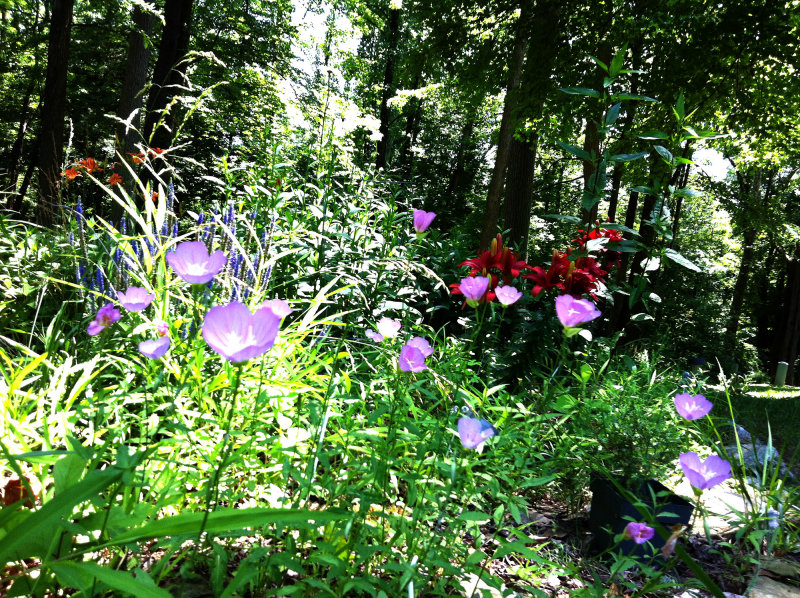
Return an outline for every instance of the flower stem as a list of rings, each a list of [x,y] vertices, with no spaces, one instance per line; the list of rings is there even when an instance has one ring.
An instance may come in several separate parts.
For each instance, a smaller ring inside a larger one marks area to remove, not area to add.
[[[225,434],[223,440],[223,450],[212,480],[207,488],[206,495],[206,508],[200,530],[197,538],[199,547],[202,536],[207,524],[210,513],[216,509],[219,495],[219,490],[218,486],[222,472],[225,469],[226,463],[232,449],[233,444],[230,437],[230,432],[232,421],[236,406],[236,402],[241,375],[241,364],[236,364],[235,366],[233,383],[231,387],[231,400],[227,418],[224,430]]]

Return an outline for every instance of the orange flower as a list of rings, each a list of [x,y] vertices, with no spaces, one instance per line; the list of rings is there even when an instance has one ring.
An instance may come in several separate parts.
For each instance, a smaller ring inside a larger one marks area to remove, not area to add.
[[[118,173],[113,173],[108,181],[110,186],[112,186],[116,184],[121,183],[123,179],[122,178]]]
[[[145,156],[143,152],[139,152],[135,154],[130,152],[126,153],[131,156],[132,161],[137,164],[140,163],[144,163],[144,160]]]
[[[151,201],[155,203],[157,200],[159,196],[158,192],[153,192],[151,196]]]
[[[160,155],[166,150],[164,150],[160,148],[149,148],[149,153],[154,156]]]
[[[90,157],[88,157],[81,161],[80,165],[86,169],[89,174],[95,171],[102,171],[95,159]]]
[[[76,177],[81,176],[79,171],[73,168],[70,168],[61,174],[64,176],[68,178],[68,180],[74,180]]]

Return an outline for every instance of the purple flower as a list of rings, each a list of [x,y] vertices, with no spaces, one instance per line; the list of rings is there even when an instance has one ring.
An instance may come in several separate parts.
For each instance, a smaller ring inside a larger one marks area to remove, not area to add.
[[[430,344],[427,340],[421,337],[414,337],[408,341],[407,345],[414,347],[420,350],[424,358],[426,358],[433,354],[433,349]]]
[[[498,434],[498,432],[491,423],[484,419],[479,420],[474,418],[466,417],[461,417],[458,422],[458,433],[463,446],[468,449],[476,449],[489,438]]]
[[[556,309],[557,315],[560,321],[565,328],[570,328],[575,327],[599,317],[601,313],[590,300],[576,299],[569,294],[565,294],[556,298]]]
[[[224,267],[227,261],[225,254],[219,250],[210,255],[204,243],[197,241],[192,242],[184,242],[178,245],[175,250],[166,254],[166,260],[178,276],[190,284],[205,284],[211,281]]]
[[[399,357],[399,367],[401,371],[408,372],[420,372],[428,368],[425,362],[425,356],[421,349],[410,344],[406,344],[402,346]]]
[[[139,343],[138,348],[139,352],[150,359],[159,359],[167,352],[170,347],[171,342],[169,336],[163,336],[154,340],[147,340]]]
[[[263,303],[261,307],[266,307],[270,308],[275,315],[281,319],[285,318],[287,316],[294,311],[287,302],[281,299],[273,299]]]
[[[675,396],[674,401],[675,406],[679,414],[687,420],[692,421],[703,417],[709,413],[714,405],[702,395],[693,396],[687,393],[683,393]]]
[[[699,457],[694,451],[680,454],[679,461],[684,474],[687,478],[692,486],[700,490],[708,489],[722,482],[731,477],[731,466],[727,461],[715,455],[709,456],[702,462]]]
[[[134,286],[129,288],[126,292],[118,294],[118,300],[127,311],[138,312],[142,311],[148,307],[155,297],[155,295],[147,292],[144,288]]]
[[[415,230],[417,234],[417,238],[421,238],[425,235],[427,230],[436,216],[436,214],[432,212],[426,212],[422,210],[413,209],[413,222]]]
[[[87,331],[90,336],[94,336],[100,333],[107,327],[120,320],[121,318],[121,312],[110,303],[108,303],[98,310],[95,320],[90,323]]]
[[[477,277],[468,277],[461,280],[459,288],[462,293],[471,307],[477,307],[489,287],[491,280],[487,277],[475,276]]]
[[[380,333],[379,333],[370,329],[368,329],[365,333],[368,338],[373,341],[377,343],[383,342],[384,338]]]
[[[498,300],[504,307],[510,306],[518,301],[522,297],[522,293],[513,286],[500,286],[495,288],[495,293]]]
[[[401,322],[396,319],[391,319],[387,317],[383,317],[378,321],[377,326],[378,333],[385,338],[394,338],[398,333],[401,327]]]
[[[654,528],[647,526],[645,523],[629,522],[623,532],[623,536],[628,539],[632,539],[637,544],[642,544],[651,539],[654,535]]]
[[[274,313],[270,307],[262,307],[253,314],[242,302],[232,302],[227,305],[213,307],[206,313],[202,330],[203,337],[208,345],[221,356],[235,363],[247,361],[263,354],[273,346],[280,326],[281,318]]]

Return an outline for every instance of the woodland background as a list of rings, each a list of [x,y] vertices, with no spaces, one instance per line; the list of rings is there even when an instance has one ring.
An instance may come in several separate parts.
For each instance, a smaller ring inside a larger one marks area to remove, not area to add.
[[[638,232],[645,246],[677,251],[698,268],[685,270],[666,260],[645,261],[643,252],[627,254],[613,276],[616,299],[606,333],[625,329],[628,339],[658,336],[675,356],[719,360],[724,369],[771,374],[777,361],[796,362],[800,332],[800,257],[799,154],[798,1],[717,2],[693,0],[575,2],[567,0],[479,1],[349,0],[332,2],[167,0],[163,1],[3,0],[0,4],[0,187],[7,213],[49,227],[65,225],[79,198],[89,214],[116,221],[121,213],[100,189],[61,174],[84,157],[95,157],[108,175],[113,165],[148,147],[163,150],[162,171],[175,185],[183,215],[223,205],[223,180],[257,162],[271,162],[274,173],[288,165],[308,183],[373,181],[402,204],[438,213],[436,224],[465,255],[486,247],[499,229],[531,264],[541,264],[579,222],[613,221]],[[647,277],[647,291],[629,302],[630,286]],[[580,202],[592,185],[600,189],[600,203]],[[674,168],[665,181],[664,154],[653,143],[666,150]],[[627,155],[631,160],[597,163],[602,155]],[[117,166],[124,185],[133,190],[129,169]]]

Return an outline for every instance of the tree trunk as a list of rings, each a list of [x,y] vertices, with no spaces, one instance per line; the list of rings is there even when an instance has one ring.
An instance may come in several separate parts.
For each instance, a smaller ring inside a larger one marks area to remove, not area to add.
[[[798,342],[800,338],[800,259],[798,259],[798,252],[796,248],[794,257],[787,257],[787,280],[785,300],[781,315],[780,340],[776,348],[774,369],[779,361],[786,361],[789,365],[786,382],[789,386],[795,384],[794,372],[798,349]]]
[[[506,228],[510,229],[505,240],[507,245],[516,245],[524,260],[527,254],[527,243],[530,225],[530,216],[537,143],[515,139],[512,140],[509,152],[509,161],[507,169],[506,188],[504,208],[504,220]]]
[[[756,237],[758,231],[754,228],[750,228],[744,231],[744,240],[740,265],[730,304],[727,326],[724,335],[726,348],[733,350],[736,344],[736,335],[738,331],[740,317],[742,312],[742,308],[753,265],[754,249],[754,244]]]
[[[552,73],[558,47],[559,3],[552,0],[539,0],[532,22],[532,33],[521,84],[526,98],[526,115],[536,119],[542,116],[546,100],[554,88]],[[507,242],[516,244],[524,257],[527,253],[527,242],[529,233],[533,183],[538,141],[538,135],[535,134],[518,139],[514,138],[511,143],[506,187],[504,220],[506,228],[510,229]]]
[[[383,88],[379,113],[380,123],[379,130],[382,136],[377,145],[376,168],[386,168],[389,146],[389,130],[391,111],[388,105],[388,101],[395,94],[395,67],[397,48],[399,41],[400,19],[400,9],[391,9],[387,25],[389,46],[384,73]]]
[[[499,217],[501,193],[503,189],[505,176],[514,128],[514,113],[518,101],[517,94],[520,84],[522,70],[530,32],[529,23],[532,12],[533,0],[523,0],[521,13],[518,23],[515,43],[509,67],[509,80],[506,93],[498,138],[495,162],[487,194],[485,213],[479,243],[479,249],[486,248],[495,236]]]
[[[55,222],[56,212],[59,202],[62,159],[69,48],[74,0],[53,0],[49,34],[47,68],[42,101],[41,127],[39,137],[38,175],[37,220],[41,225],[50,226]]]
[[[166,0],[164,12],[165,21],[159,45],[158,56],[154,69],[152,83],[147,103],[147,111],[144,128],[144,138],[151,147],[167,148],[171,145],[175,122],[174,114],[164,114],[177,86],[184,83],[186,64],[184,60],[189,47],[192,12],[194,0]]]
[[[31,77],[20,112],[20,120],[15,140],[10,153],[8,162],[9,166],[9,175],[7,188],[8,196],[7,206],[11,210],[16,203],[17,185],[21,168],[24,151],[25,137],[31,116],[28,112],[28,108],[35,84],[35,77]]]
[[[117,114],[118,119],[129,122],[128,126],[118,121],[115,134],[115,146],[122,159],[126,159],[127,153],[136,153],[136,143],[142,140],[140,129],[143,100],[143,90],[146,85],[150,54],[150,47],[145,40],[152,34],[154,15],[135,5],[132,15],[133,26],[128,37],[128,47],[125,76],[121,90]],[[132,182],[130,173],[127,168],[120,168],[118,172],[128,193],[132,193]],[[112,208],[113,219],[118,221],[122,214],[122,206],[115,202]]]

